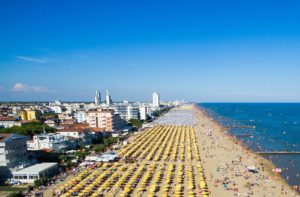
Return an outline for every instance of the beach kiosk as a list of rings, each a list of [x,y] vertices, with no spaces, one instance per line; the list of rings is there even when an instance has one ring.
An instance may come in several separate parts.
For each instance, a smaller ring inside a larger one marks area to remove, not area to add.
[[[17,171],[12,172],[13,176],[13,178],[21,182],[22,183],[32,183],[36,180],[41,178],[42,177],[46,177],[48,178],[53,176],[57,173],[58,167],[57,163],[39,163],[22,169]]]

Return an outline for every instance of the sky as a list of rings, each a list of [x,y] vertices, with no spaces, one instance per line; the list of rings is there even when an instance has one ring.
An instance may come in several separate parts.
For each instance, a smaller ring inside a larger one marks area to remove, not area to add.
[[[203,1],[199,0],[191,1],[159,1],[153,0],[149,1],[67,0],[18,0],[0,0],[0,101],[52,101],[56,99],[68,101],[92,101],[98,88],[102,94],[102,100],[106,89],[110,92],[114,101],[150,101],[153,91],[159,92],[163,101],[181,99],[197,102],[300,102],[300,0],[270,1],[251,0]]]

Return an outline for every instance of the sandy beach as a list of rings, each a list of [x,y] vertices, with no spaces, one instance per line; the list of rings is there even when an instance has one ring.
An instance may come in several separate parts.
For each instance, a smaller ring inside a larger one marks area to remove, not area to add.
[[[246,149],[236,140],[231,136],[226,133],[226,129],[221,126],[210,117],[200,108],[193,105],[194,115],[197,121],[195,128],[197,137],[200,144],[200,152],[207,179],[207,183],[211,193],[211,196],[287,196],[299,196],[296,192],[292,190],[288,184],[277,174],[271,171],[274,167],[271,162]],[[256,173],[249,172],[247,168],[249,166],[254,166],[258,172]]]
[[[291,189],[278,174],[274,174],[271,170],[274,166],[267,160],[247,150],[232,137],[226,133],[226,129],[217,123],[202,110],[196,106],[188,105],[173,110],[153,122],[153,127],[131,136],[129,145],[118,150],[123,160],[113,163],[97,163],[95,169],[87,168],[68,180],[54,187],[55,196],[125,196],[203,196],[253,196],[257,197],[272,196],[300,196]],[[52,196],[49,192],[44,196]]]

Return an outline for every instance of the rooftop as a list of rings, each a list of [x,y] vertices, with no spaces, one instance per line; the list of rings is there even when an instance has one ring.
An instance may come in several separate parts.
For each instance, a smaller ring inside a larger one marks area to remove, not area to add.
[[[5,133],[1,133],[0,136],[0,142],[3,142],[11,136],[11,134]]]
[[[0,121],[17,121],[16,117],[12,116],[0,116]]]
[[[0,142],[6,142],[10,140],[21,139],[27,139],[27,137],[25,136],[13,134],[4,133],[0,133]]]
[[[57,163],[39,163],[34,165],[33,165],[29,167],[22,169],[18,171],[13,172],[13,174],[23,174],[34,173],[38,173],[48,169],[57,165]]]
[[[85,123],[81,123],[77,124],[70,124],[66,125],[61,129],[57,131],[60,132],[67,132],[71,131],[76,132],[74,131],[80,132],[87,131],[85,130],[89,129],[89,125]]]
[[[113,113],[114,111],[114,109],[112,108],[99,108],[95,109],[90,109],[85,113],[89,113],[102,112],[108,112]]]

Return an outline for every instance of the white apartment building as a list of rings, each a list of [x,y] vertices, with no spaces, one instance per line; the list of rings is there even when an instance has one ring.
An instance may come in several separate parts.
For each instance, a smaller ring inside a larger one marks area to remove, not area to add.
[[[55,151],[56,152],[65,152],[67,149],[67,139],[63,136],[59,134],[55,133],[49,133],[47,134],[42,134],[34,135],[32,141],[27,141],[27,146],[28,150],[34,150],[51,149]]]
[[[159,93],[155,92],[154,92],[152,96],[152,104],[153,108],[159,108],[160,106],[160,97]]]
[[[61,130],[58,130],[57,133],[60,134],[60,135],[70,139],[76,139],[77,143],[77,145],[90,145],[92,143],[92,139],[91,132],[89,130],[80,128],[72,127],[70,128],[65,128]]]
[[[69,120],[73,119],[73,117],[71,113],[65,112],[61,112],[63,113],[58,114],[58,118],[61,120]]]
[[[0,129],[1,127],[8,128],[14,126],[20,126],[22,125],[21,121],[12,116],[0,116]]]
[[[128,108],[127,110],[128,106],[128,103],[122,103],[120,104],[116,104],[114,105],[114,109],[116,114],[120,114],[118,115],[124,120],[128,120]]]
[[[74,118],[76,119],[77,123],[78,123],[86,122],[86,112],[82,111],[78,111],[78,112],[74,114]]]
[[[140,119],[140,115],[139,106],[134,104],[126,103],[120,103],[122,104],[118,104],[114,105],[115,113],[120,115],[120,116],[123,120],[127,120],[127,121],[131,119]]]
[[[138,106],[130,105],[128,105],[127,108],[127,114],[128,112],[127,116],[127,120],[134,119],[140,119],[139,108]]]
[[[29,158],[28,160],[26,141],[28,138],[24,136],[13,134],[7,134],[3,133],[1,134],[0,135],[0,177],[3,178],[8,178],[12,177],[12,173],[11,172],[15,169],[21,168],[25,166],[29,165]]]
[[[50,119],[47,120],[43,123],[51,127],[55,127],[56,125],[55,121]]]
[[[48,107],[55,113],[59,114],[63,112],[61,111],[63,111],[61,106],[56,105]]]
[[[147,117],[151,116],[151,110],[149,106],[145,105],[141,105],[140,107],[139,105],[139,111],[140,119],[143,120],[147,120]]]

